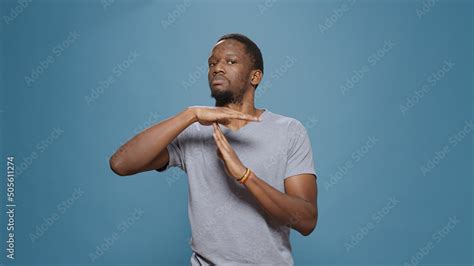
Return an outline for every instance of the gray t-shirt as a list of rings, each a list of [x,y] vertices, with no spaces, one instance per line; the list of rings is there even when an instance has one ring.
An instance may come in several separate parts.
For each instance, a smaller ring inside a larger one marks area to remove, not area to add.
[[[245,187],[226,174],[223,163],[217,156],[212,126],[203,126],[196,122],[185,129],[168,145],[169,161],[167,165],[157,171],[163,171],[171,167],[178,167],[187,173],[189,186],[188,214],[192,232],[191,245],[192,250],[191,265],[241,265],[246,264],[269,265],[294,265],[289,239],[290,227],[278,222],[267,214]],[[284,194],[284,178],[304,173],[315,174],[311,145],[305,127],[296,119],[276,114],[265,109],[261,116],[262,122],[250,122],[235,132],[221,125],[222,131],[244,165],[249,168],[260,178]]]

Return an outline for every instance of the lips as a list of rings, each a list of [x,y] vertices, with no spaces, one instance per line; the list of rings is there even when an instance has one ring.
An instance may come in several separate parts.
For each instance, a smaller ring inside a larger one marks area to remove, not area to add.
[[[227,83],[227,79],[225,77],[218,75],[213,78],[211,83],[213,86],[217,85],[221,85],[225,83],[226,81]]]

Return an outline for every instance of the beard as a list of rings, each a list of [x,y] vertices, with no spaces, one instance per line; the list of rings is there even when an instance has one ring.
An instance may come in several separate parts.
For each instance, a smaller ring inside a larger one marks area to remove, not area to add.
[[[216,101],[215,105],[216,107],[220,107],[224,106],[228,104],[242,104],[243,96],[243,92],[239,90],[238,94],[228,89],[222,90],[216,89],[218,90],[216,90],[211,87],[211,97],[213,97]]]

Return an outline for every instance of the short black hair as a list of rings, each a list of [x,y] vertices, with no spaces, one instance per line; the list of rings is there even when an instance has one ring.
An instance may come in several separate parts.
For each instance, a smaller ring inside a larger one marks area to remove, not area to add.
[[[250,55],[253,65],[253,69],[257,69],[261,70],[263,75],[264,69],[263,62],[263,58],[260,50],[258,46],[250,39],[246,36],[242,34],[238,33],[229,33],[231,34],[222,35],[217,42],[227,39],[232,39],[240,42],[245,45],[247,53]]]

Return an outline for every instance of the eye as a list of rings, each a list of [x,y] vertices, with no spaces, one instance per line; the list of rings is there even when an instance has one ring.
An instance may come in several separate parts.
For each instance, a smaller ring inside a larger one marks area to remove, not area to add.
[[[228,64],[234,64],[237,62],[234,60],[228,60]]]
[[[210,68],[211,67],[214,66],[214,62],[213,64],[212,62],[208,64]]]

